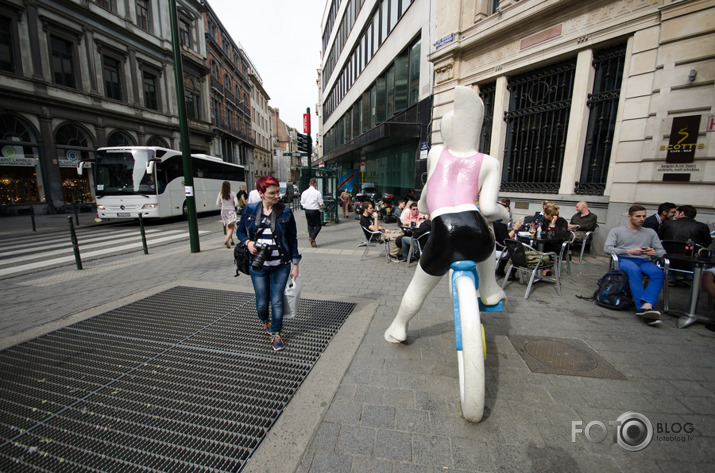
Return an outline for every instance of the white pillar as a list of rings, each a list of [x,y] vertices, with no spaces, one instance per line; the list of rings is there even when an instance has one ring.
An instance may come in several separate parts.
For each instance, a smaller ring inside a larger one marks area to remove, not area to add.
[[[564,195],[570,195],[574,193],[574,183],[579,180],[580,176],[589,119],[589,109],[587,105],[588,95],[593,90],[594,70],[592,65],[593,57],[593,49],[588,49],[579,52],[576,67],[567,135],[559,194]]]

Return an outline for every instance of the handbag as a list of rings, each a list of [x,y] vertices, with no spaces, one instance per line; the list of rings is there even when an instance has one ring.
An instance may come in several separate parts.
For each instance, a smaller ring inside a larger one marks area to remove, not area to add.
[[[239,276],[239,273],[249,274],[250,260],[250,253],[246,245],[236,245],[234,248],[234,261],[236,265],[236,272],[234,277]]]
[[[284,312],[283,319],[291,319],[297,315],[298,306],[300,298],[301,286],[298,278],[290,278],[286,285],[284,293]]]

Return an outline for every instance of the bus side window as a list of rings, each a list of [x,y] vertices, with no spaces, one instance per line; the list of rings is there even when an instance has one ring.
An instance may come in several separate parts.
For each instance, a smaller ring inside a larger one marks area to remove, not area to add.
[[[159,194],[163,193],[166,187],[168,180],[167,181],[167,176],[165,170],[161,169],[158,169],[156,173],[157,175],[157,186],[158,192]]]

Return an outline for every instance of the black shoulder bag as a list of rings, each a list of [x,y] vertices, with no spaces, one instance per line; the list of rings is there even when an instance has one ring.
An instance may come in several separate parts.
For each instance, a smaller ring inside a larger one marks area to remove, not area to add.
[[[234,277],[238,277],[241,272],[249,276],[250,261],[251,255],[246,244],[242,245],[236,245],[234,248],[234,261],[236,265],[236,272]],[[274,234],[277,217],[284,210],[284,204],[278,203],[273,206],[270,218],[270,223],[271,233]],[[261,226],[254,237],[256,242],[265,229],[265,226]],[[258,221],[262,212],[262,202],[261,205],[257,206],[256,221]]]

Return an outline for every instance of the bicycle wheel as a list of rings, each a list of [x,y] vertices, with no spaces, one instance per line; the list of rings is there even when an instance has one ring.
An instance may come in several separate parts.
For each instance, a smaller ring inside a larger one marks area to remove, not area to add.
[[[460,388],[460,395],[463,417],[470,422],[479,422],[482,418],[484,409],[485,387],[484,350],[483,339],[479,308],[474,282],[469,277],[459,277],[456,281],[456,290],[459,303],[462,340],[462,351],[457,351],[458,357]]]

